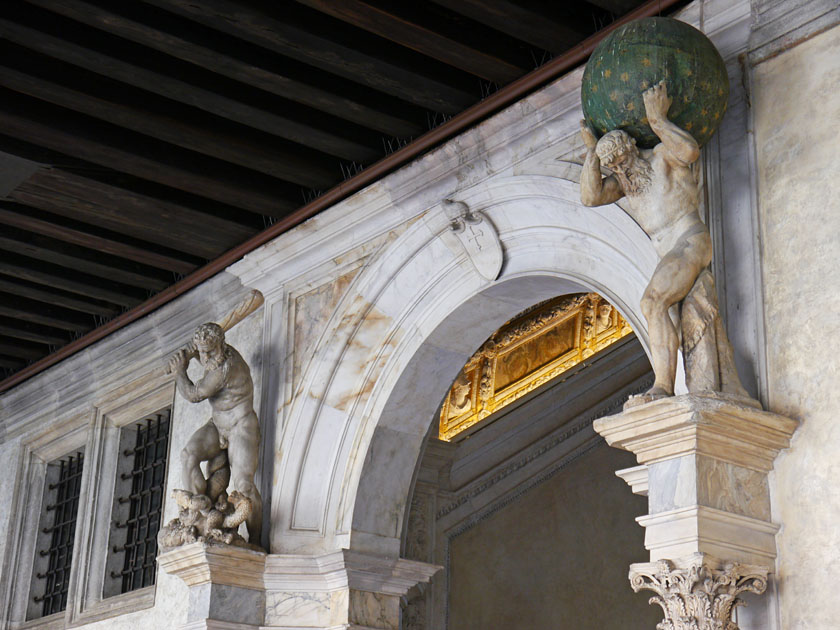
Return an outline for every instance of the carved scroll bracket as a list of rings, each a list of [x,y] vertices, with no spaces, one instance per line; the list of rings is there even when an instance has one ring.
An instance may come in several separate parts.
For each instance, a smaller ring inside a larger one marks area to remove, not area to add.
[[[657,625],[657,630],[738,630],[738,625],[732,621],[733,609],[745,604],[738,596],[745,592],[760,594],[766,590],[768,567],[730,563],[723,564],[718,560],[705,554],[694,554],[689,557],[674,561],[666,560],[631,565],[629,578],[634,591],[651,590],[656,594],[649,601],[660,606],[666,618]]]

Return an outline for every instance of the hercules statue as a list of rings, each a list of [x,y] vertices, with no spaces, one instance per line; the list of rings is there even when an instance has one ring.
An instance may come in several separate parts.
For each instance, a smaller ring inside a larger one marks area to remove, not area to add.
[[[181,452],[182,478],[188,492],[196,496],[207,497],[211,506],[221,495],[227,501],[226,489],[229,478],[233,481],[234,492],[231,496],[242,496],[250,500],[250,509],[246,521],[250,544],[259,546],[262,520],[262,501],[254,480],[259,455],[260,429],[258,418],[253,408],[254,388],[249,367],[239,353],[225,342],[223,328],[216,323],[205,323],[196,328],[192,343],[172,356],[169,361],[169,371],[176,375],[176,386],[181,395],[192,403],[209,400],[213,414],[207,424],[195,431]],[[205,371],[202,378],[193,384],[186,372],[189,361],[197,357]],[[200,463],[208,461],[208,478],[201,472]]]

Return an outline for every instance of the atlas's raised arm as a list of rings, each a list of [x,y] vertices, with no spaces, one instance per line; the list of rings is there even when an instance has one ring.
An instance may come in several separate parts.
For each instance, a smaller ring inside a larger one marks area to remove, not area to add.
[[[206,372],[203,378],[196,383],[192,382],[186,372],[190,359],[195,357],[191,350],[182,349],[170,358],[169,365],[169,370],[176,375],[176,387],[183,397],[193,403],[202,401],[217,393],[224,384],[224,376],[222,370],[213,370]]]
[[[581,134],[588,151],[582,169],[580,186],[581,194],[581,201],[584,205],[589,207],[605,205],[615,202],[622,197],[623,193],[617,180],[612,176],[603,179],[600,169],[600,160],[595,150],[597,142],[594,135],[585,122],[581,120]]]
[[[691,134],[683,130],[667,119],[667,113],[673,100],[668,96],[666,82],[663,80],[643,93],[643,99],[649,124],[654,133],[658,136],[666,150],[669,157],[685,165],[691,164],[698,159],[700,154],[698,144]]]

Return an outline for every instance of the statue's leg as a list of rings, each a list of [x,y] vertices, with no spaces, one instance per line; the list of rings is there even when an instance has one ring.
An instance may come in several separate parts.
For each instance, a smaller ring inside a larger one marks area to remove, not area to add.
[[[260,428],[256,414],[252,412],[239,421],[229,434],[228,455],[234,489],[250,499],[252,504],[252,511],[246,522],[249,535],[249,543],[260,546],[262,519],[262,499],[254,481],[259,456]]]
[[[181,452],[182,482],[190,493],[203,495],[207,493],[207,483],[199,464],[216,456],[222,451],[219,441],[219,434],[212,420],[194,432]]]
[[[207,473],[207,496],[215,503],[223,491],[226,492],[228,487],[231,476],[226,449],[222,449],[219,454],[207,461],[206,471]]]
[[[655,270],[641,301],[641,309],[648,323],[651,357],[655,378],[654,385],[644,397],[655,398],[673,395],[676,373],[679,342],[677,331],[669,314],[670,307],[683,299],[691,289],[699,273],[709,264],[711,256],[711,241],[707,231],[700,229],[689,233],[680,238],[674,248],[663,257]]]

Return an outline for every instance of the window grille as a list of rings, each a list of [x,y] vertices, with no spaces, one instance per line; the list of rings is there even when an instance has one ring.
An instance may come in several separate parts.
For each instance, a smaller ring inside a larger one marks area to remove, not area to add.
[[[76,524],[79,502],[84,455],[80,452],[52,463],[58,465],[58,477],[56,482],[48,484],[45,498],[47,515],[52,512],[52,524],[42,529],[43,533],[49,537],[49,548],[39,549],[38,554],[43,558],[49,557],[46,571],[36,573],[37,582],[44,585],[43,595],[34,595],[34,601],[41,604],[42,616],[63,612],[66,608]]]
[[[121,571],[111,571],[111,579],[121,580],[120,592],[125,593],[155,584],[157,545],[157,536],[160,526],[165,488],[166,468],[170,427],[170,410],[166,409],[147,418],[136,425],[134,446],[123,450],[122,456],[134,459],[130,472],[120,474],[117,487],[129,491],[123,496],[117,496],[116,502],[121,506],[128,504],[128,517],[113,524],[119,530],[125,530],[125,542],[121,545],[113,545],[113,553],[123,555]]]

